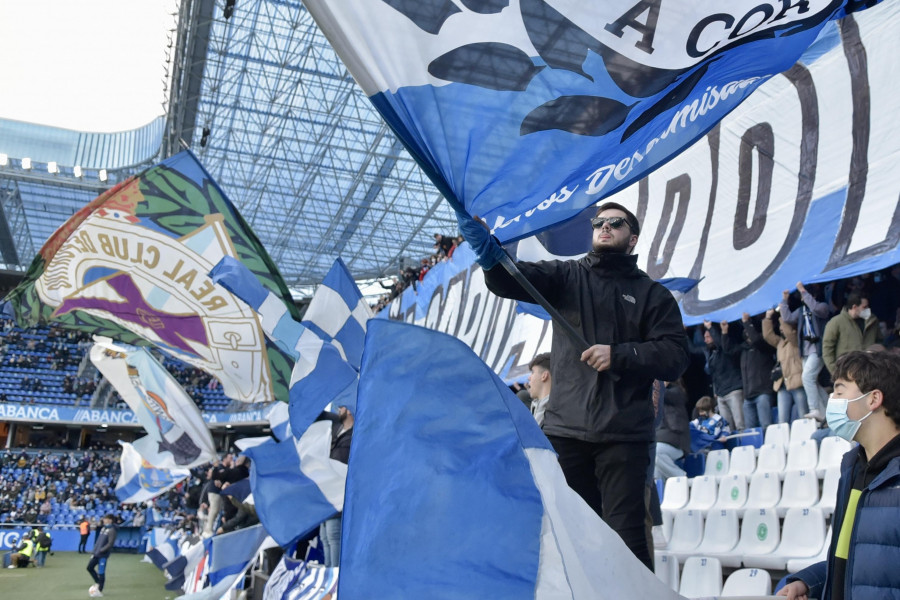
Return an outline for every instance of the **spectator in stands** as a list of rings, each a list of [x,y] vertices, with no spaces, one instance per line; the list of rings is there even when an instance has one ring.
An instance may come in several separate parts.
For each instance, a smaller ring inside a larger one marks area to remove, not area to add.
[[[435,253],[441,256],[447,256],[454,244],[454,237],[449,236],[438,233],[434,233],[435,245],[434,244]]]
[[[704,341],[706,348],[706,367],[712,381],[713,391],[717,400],[719,412],[726,421],[730,424],[734,423],[738,430],[743,429],[743,385],[741,372],[738,360],[740,355],[741,347],[737,344],[732,344],[727,338],[729,331],[729,324],[724,320],[720,325],[720,331],[716,330],[712,322],[704,320]]]
[[[900,356],[893,353],[852,351],[837,359],[833,373],[835,387],[827,407],[827,420],[830,428],[840,437],[860,444],[844,454],[832,526],[834,531],[826,559],[788,577],[788,583],[778,594],[793,599],[812,597],[827,600],[862,600],[900,597],[900,571],[895,566],[900,560],[900,460]]]
[[[828,304],[817,299],[814,294],[807,290],[802,282],[797,282],[797,289],[800,293],[800,304],[791,310],[791,292],[785,289],[782,294],[782,300],[778,307],[782,322],[797,327],[798,345],[803,363],[802,379],[809,410],[804,416],[824,420],[823,408],[827,398],[825,390],[818,382],[818,377],[824,364],[823,355],[822,338],[830,312]]]
[[[662,420],[656,430],[656,446],[654,478],[665,480],[670,477],[686,476],[686,472],[674,462],[684,457],[690,450],[690,428],[688,416],[686,409],[687,394],[680,382],[667,382],[663,398]]]
[[[771,372],[774,365],[773,349],[763,339],[760,328],[747,312],[742,315],[742,341],[740,362],[744,400],[743,405],[744,428],[760,427],[764,429],[771,424],[772,390]]]
[[[780,368],[781,377],[776,377],[773,382],[773,390],[777,392],[778,423],[787,423],[791,421],[791,413],[793,406],[797,407],[798,415],[803,416],[808,412],[805,389],[803,388],[802,375],[803,366],[796,329],[782,318],[778,318],[780,333],[776,332],[773,322],[777,314],[774,309],[769,309],[766,313],[766,317],[762,322],[762,332],[764,340],[776,349],[777,359],[777,364]]]
[[[553,329],[551,371],[555,388],[544,414],[543,430],[554,447],[567,482],[623,540],[636,557],[652,570],[652,555],[645,532],[645,493],[654,433],[653,413],[648,405],[654,379],[671,380],[680,377],[688,364],[688,346],[681,317],[671,293],[639,269],[634,251],[640,232],[640,222],[630,210],[613,202],[601,204],[592,220],[592,251],[581,259],[565,261],[517,262],[519,269],[541,294],[576,326],[589,347],[579,347],[559,328]],[[533,302],[531,297],[499,263],[503,250],[484,226],[463,219],[459,222],[481,265],[488,289],[499,296]]]
[[[698,417],[690,422],[691,432],[691,452],[697,452],[707,449],[713,450],[723,448],[728,436],[731,432],[730,424],[721,416],[715,412],[715,405],[711,397],[705,396],[699,399],[695,407]]]
[[[351,411],[345,406],[340,406],[336,415],[325,410],[318,418],[328,420],[332,422],[332,438],[330,458],[348,465],[354,424],[354,417]],[[342,523],[342,514],[338,514],[322,523],[320,527],[320,536],[323,546],[326,567],[339,567],[340,558]]]
[[[543,353],[534,357],[529,365],[530,372],[529,381],[529,394],[531,398],[530,410],[539,426],[543,424],[545,410],[548,403],[551,392],[552,382],[550,367],[550,353]]]
[[[851,351],[862,350],[883,340],[877,318],[871,313],[868,298],[854,293],[847,297],[847,301],[841,312],[830,320],[826,326],[823,338],[823,356],[826,367],[833,373],[837,359]]]
[[[92,597],[102,597],[106,577],[105,576],[108,559],[114,546],[118,531],[114,523],[115,519],[113,515],[109,514],[102,518],[102,527],[96,540],[91,558],[86,569],[96,584],[89,587],[89,595]]]

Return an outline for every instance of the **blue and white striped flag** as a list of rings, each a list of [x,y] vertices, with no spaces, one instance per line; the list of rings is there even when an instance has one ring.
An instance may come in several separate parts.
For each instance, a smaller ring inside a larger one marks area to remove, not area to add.
[[[248,570],[253,560],[262,549],[275,545],[268,539],[262,524],[215,536],[204,541],[203,543],[208,553],[207,586],[196,592],[180,596],[177,600],[219,600],[237,583],[239,578]]]
[[[336,346],[324,340],[311,330],[294,320],[282,299],[262,286],[252,272],[236,259],[226,256],[210,272],[211,279],[242,300],[256,312],[266,334],[276,345],[296,360],[292,373],[290,385],[290,419],[293,436],[303,432],[315,419],[325,406],[332,402],[355,408],[358,373],[343,357]]]
[[[289,408],[287,402],[274,402],[268,409],[265,414],[266,417],[269,422],[272,435],[278,440],[281,441],[288,439],[291,435]]]
[[[520,400],[464,343],[447,335],[408,324],[377,320],[369,324],[361,376],[343,519],[340,592],[342,600],[395,597],[399,588],[407,598],[572,598],[578,600],[602,598],[681,598],[635,558],[622,541],[568,485],[550,444]]]
[[[271,441],[246,450],[245,454],[251,458],[250,483],[255,501],[257,515],[269,534],[282,546],[286,546],[312,530],[324,521],[342,510],[347,472],[347,465],[330,458],[332,427],[331,421],[317,421],[310,426],[299,439],[289,439],[279,442]]]
[[[121,472],[115,490],[118,500],[123,503],[139,503],[152,499],[175,486],[181,481],[190,476],[189,469],[167,469],[155,467],[142,458],[130,443],[119,441],[123,451],[120,458]]]
[[[173,560],[179,553],[179,541],[181,537],[180,531],[171,532],[167,528],[161,527],[154,527],[150,533],[149,547],[146,553],[147,558],[158,568],[162,570],[165,564]]]
[[[303,317],[302,323],[325,340],[335,344],[349,363],[357,370],[359,369],[364,342],[367,321],[372,318],[373,314],[343,261],[338,257],[319,287],[317,288]]]

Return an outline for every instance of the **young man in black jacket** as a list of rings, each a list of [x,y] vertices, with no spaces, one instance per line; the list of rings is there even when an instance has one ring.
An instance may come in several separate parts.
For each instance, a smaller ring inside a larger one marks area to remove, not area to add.
[[[87,566],[87,571],[95,582],[89,589],[89,595],[92,597],[102,597],[105,581],[105,577],[107,561],[113,549],[117,535],[117,529],[114,523],[114,518],[112,514],[102,517],[102,527],[99,532],[92,554],[92,556]]]
[[[538,291],[579,331],[590,347],[577,347],[559,326],[552,329],[551,372],[554,384],[545,411],[542,429],[556,450],[568,484],[617,532],[638,558],[652,570],[652,560],[644,529],[644,488],[654,430],[654,413],[651,401],[652,380],[672,381],[679,378],[688,365],[688,345],[678,305],[670,292],[637,267],[637,256],[632,254],[641,229],[636,216],[619,204],[608,202],[599,207],[593,220],[593,250],[581,259],[564,261],[517,262],[519,269]],[[485,229],[480,233],[461,220],[461,228],[477,254],[489,289],[498,296],[527,301],[534,301],[497,262],[502,251]]]

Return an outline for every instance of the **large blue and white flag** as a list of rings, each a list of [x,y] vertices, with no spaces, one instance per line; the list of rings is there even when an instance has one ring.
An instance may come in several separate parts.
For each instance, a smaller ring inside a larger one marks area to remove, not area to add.
[[[321,523],[343,509],[347,465],[330,458],[332,427],[331,421],[317,421],[308,427],[300,438],[262,444],[246,450],[245,454],[251,458],[250,482],[256,505],[257,516],[268,532],[283,548],[315,528]]]
[[[330,402],[355,407],[358,373],[344,358],[334,344],[325,341],[314,332],[295,320],[282,299],[262,286],[250,270],[236,259],[227,256],[210,271],[211,279],[239,298],[255,311],[267,336],[281,349],[295,360],[290,383],[290,419],[293,436],[301,433]]]
[[[203,543],[207,552],[206,587],[179,597],[178,600],[219,600],[237,583],[239,578],[250,568],[252,562],[263,548],[275,546],[269,538],[261,524],[250,527],[215,536],[204,541]]]
[[[455,208],[471,215],[481,215],[502,242],[520,239],[574,216],[587,207],[653,171],[705,133],[769,78],[791,67],[828,21],[875,3],[852,0],[813,0],[801,2],[703,1],[698,2],[547,0],[456,2],[449,0],[304,0],[307,7],[360,86],[419,163]]]
[[[339,350],[344,358],[357,370],[359,369],[364,342],[367,321],[374,316],[372,312],[342,259],[338,257],[322,282],[317,288],[303,317],[302,323],[325,340],[334,344]]]
[[[417,326],[380,320],[370,322],[362,367],[343,518],[340,593],[342,599],[395,597],[399,585],[408,598],[595,598],[680,598],[634,557],[622,541],[566,483],[555,453],[527,409],[471,350],[455,338]]]
[[[173,560],[179,553],[179,542],[181,535],[181,531],[170,531],[166,528],[162,527],[154,527],[151,531],[146,554],[147,558],[158,568],[162,570],[165,564]]]
[[[122,452],[120,460],[121,472],[115,490],[118,500],[122,503],[140,503],[154,498],[173,487],[191,475],[187,468],[172,469],[158,468],[152,465],[142,458],[130,443],[119,441],[122,448]]]
[[[279,441],[288,439],[291,435],[290,418],[288,403],[284,402],[274,402],[267,410],[265,414],[266,418],[269,422],[272,435]]]
[[[263,600],[331,600],[337,597],[336,591],[339,571],[338,567],[330,568],[300,560],[294,560],[285,556],[268,579],[264,592]]]
[[[127,345],[97,336],[90,352],[90,359],[133,411],[148,435],[133,442],[134,449],[149,463],[160,468],[190,468],[216,460],[215,443],[198,407],[181,386],[152,355],[147,348]]]

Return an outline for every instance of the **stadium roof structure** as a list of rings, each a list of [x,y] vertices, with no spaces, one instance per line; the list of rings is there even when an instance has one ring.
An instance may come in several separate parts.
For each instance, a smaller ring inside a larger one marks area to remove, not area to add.
[[[359,281],[396,274],[398,267],[432,254],[433,232],[452,233],[457,230],[452,211],[364,96],[300,2],[273,0],[181,0],[178,27],[172,34],[167,114],[138,130],[110,134],[82,133],[0,119],[0,262],[12,269],[25,269],[46,238],[79,208],[115,182],[189,146],[254,229],[292,289],[301,296],[309,295],[339,255]]]

